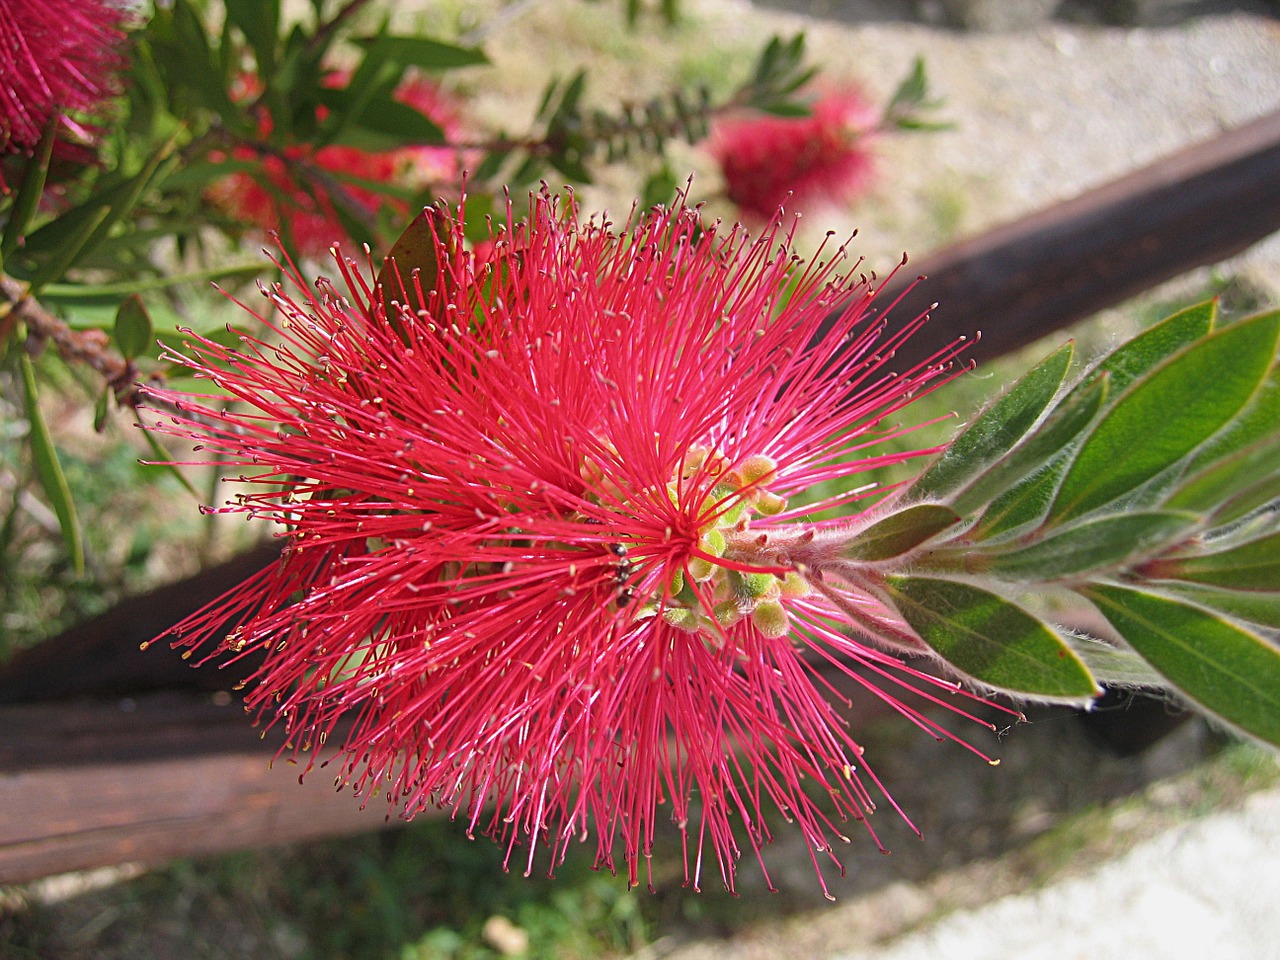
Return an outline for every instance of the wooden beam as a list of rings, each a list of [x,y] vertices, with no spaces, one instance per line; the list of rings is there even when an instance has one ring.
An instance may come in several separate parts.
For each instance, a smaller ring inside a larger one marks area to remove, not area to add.
[[[890,324],[901,324],[929,310],[932,318],[924,330],[897,352],[897,367],[904,370],[955,338],[981,333],[981,339],[966,352],[965,358],[982,361],[1010,352],[1198,267],[1223,261],[1280,229],[1280,115],[1280,110],[1172,155],[1082,195],[908,263],[886,287],[881,303],[890,304],[917,276],[925,276],[890,314]]]
[[[284,760],[270,762],[281,742],[277,735],[261,740],[236,700],[188,692],[160,694],[110,701],[79,701],[0,708],[0,884],[21,882],[57,873],[133,861],[159,862],[176,857],[225,852],[378,829],[401,822],[387,819],[385,803],[375,799],[365,811],[350,790],[339,794],[326,770],[314,768],[300,784],[298,767]]]

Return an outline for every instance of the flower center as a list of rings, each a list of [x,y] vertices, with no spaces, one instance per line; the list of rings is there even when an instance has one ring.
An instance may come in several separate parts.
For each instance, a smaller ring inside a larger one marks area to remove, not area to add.
[[[778,476],[776,461],[765,455],[754,455],[734,464],[716,449],[700,446],[691,448],[667,485],[666,494],[678,513],[690,519],[698,534],[688,550],[670,555],[658,577],[647,577],[645,595],[637,596],[638,587],[631,581],[633,563],[626,544],[609,545],[617,560],[618,592],[614,601],[620,609],[635,604],[635,618],[660,617],[668,624],[685,632],[698,633],[718,647],[727,629],[746,619],[766,637],[782,637],[791,631],[784,601],[808,595],[810,587],[800,574],[769,559],[765,549],[769,536],[751,530],[752,521],[759,517],[774,517],[786,510],[787,500],[768,489]]]

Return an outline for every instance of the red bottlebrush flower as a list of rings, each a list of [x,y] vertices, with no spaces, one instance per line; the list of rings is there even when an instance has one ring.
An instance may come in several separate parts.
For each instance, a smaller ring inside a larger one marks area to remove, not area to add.
[[[449,147],[412,145],[388,151],[376,152],[343,145],[329,145],[316,149],[300,143],[284,148],[279,156],[261,155],[249,146],[235,149],[234,158],[261,163],[263,173],[257,177],[243,171],[226,177],[210,191],[210,199],[236,219],[256,225],[265,232],[281,232],[286,221],[296,249],[309,257],[323,254],[335,240],[348,235],[323,184],[311,182],[309,190],[298,182],[306,177],[291,165],[312,165],[323,175],[336,174],[338,185],[360,213],[372,216],[385,205],[404,216],[409,205],[342,178],[352,177],[373,183],[391,183],[408,189],[420,189],[434,183],[456,182],[460,171],[457,151]],[[397,101],[420,112],[443,130],[447,139],[457,139],[462,133],[455,102],[432,81],[423,77],[412,77],[400,85],[395,94]],[[328,76],[327,86],[343,88],[351,77],[341,71]],[[272,126],[270,117],[263,114],[261,135],[269,135]],[[254,84],[246,81],[243,96],[255,95]]]
[[[55,115],[59,117],[61,139],[83,143],[93,140],[94,130],[83,121],[100,110],[102,103],[117,93],[118,73],[124,62],[120,50],[123,39],[124,10],[107,0],[0,0],[0,155],[31,151]]]
[[[825,92],[813,105],[811,114],[805,117],[735,116],[714,124],[708,147],[722,170],[728,197],[748,216],[766,222],[790,196],[798,205],[821,200],[848,202],[864,191],[874,175],[873,143],[878,133],[879,111],[858,89]]]
[[[249,469],[248,491],[218,509],[276,521],[286,542],[283,559],[175,629],[177,644],[225,657],[263,656],[248,683],[247,704],[283,727],[299,752],[341,736],[338,780],[368,799],[381,788],[405,817],[434,804],[495,836],[531,866],[540,843],[558,863],[571,840],[594,834],[598,864],[612,868],[618,848],[635,884],[661,818],[671,817],[687,839],[686,873],[696,887],[709,847],[730,890],[739,853],[769,840],[768,807],[799,826],[815,860],[842,839],[840,820],[865,821],[880,785],[824,691],[819,665],[839,670],[940,738],[948,735],[900,700],[893,689],[954,705],[956,685],[927,676],[849,634],[850,619],[890,643],[913,642],[870,593],[826,572],[849,521],[807,521],[815,511],[868,496],[865,487],[797,505],[817,487],[914,454],[867,455],[862,451],[892,431],[876,425],[945,377],[954,348],[894,377],[885,360],[924,318],[891,335],[866,313],[873,291],[828,263],[802,266],[777,220],[761,238],[703,223],[684,205],[614,228],[541,194],[527,223],[502,229],[483,260],[461,249],[463,217],[431,211],[439,270],[402,271],[398,292],[377,292],[350,261],[340,261],[346,292],[322,278],[316,296],[296,301],[280,286],[267,290],[272,341],[245,334],[237,350],[195,336],[183,361],[246,406],[223,413],[206,398],[154,391],[182,412],[161,426]],[[229,637],[218,636],[229,617],[242,622]]]

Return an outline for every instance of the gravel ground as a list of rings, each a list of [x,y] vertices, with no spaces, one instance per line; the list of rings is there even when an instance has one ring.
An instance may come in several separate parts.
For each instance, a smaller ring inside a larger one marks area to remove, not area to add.
[[[1127,957],[1167,960],[1275,960],[1280,957],[1280,791],[1272,790],[1253,795],[1240,810],[1220,813],[1172,829],[1083,876],[1031,893],[1007,897],[981,908],[951,916],[886,948],[840,954],[839,960],[1085,960],[1121,949]]]

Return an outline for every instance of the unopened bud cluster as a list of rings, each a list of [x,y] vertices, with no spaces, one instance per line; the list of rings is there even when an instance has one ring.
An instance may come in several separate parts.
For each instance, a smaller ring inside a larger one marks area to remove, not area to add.
[[[677,475],[667,484],[667,494],[674,505],[684,504],[695,486],[704,490],[709,480],[713,484],[692,512],[701,520],[698,538],[682,567],[668,571],[637,607],[637,617],[660,616],[668,625],[692,633],[701,633],[710,644],[720,645],[726,629],[746,619],[762,634],[773,639],[787,635],[792,627],[783,601],[808,595],[810,586],[797,572],[772,569],[750,570],[756,550],[751,549],[750,524],[755,516],[772,517],[784,512],[788,501],[768,489],[777,477],[777,463],[768,456],[754,455],[733,466],[719,450],[695,446],[685,455]]]

